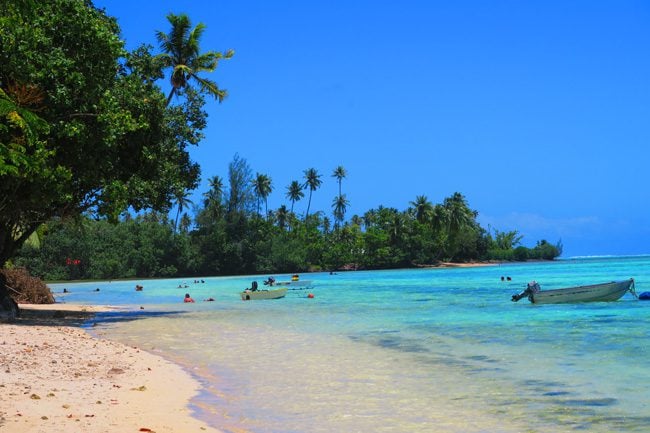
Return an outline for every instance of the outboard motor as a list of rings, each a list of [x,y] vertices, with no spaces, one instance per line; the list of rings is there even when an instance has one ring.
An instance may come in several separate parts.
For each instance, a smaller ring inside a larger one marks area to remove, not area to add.
[[[539,285],[536,281],[531,281],[527,286],[525,290],[518,294],[512,295],[511,301],[516,302],[525,297],[529,297],[529,301],[531,299],[532,295],[540,291],[541,289]]]

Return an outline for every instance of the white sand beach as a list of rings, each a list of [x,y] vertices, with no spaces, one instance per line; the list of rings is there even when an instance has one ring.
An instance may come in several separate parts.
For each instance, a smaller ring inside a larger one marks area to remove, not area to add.
[[[62,433],[67,432],[219,432],[192,417],[188,405],[190,398],[198,392],[199,384],[182,368],[161,358],[134,347],[92,337],[80,327],[70,326],[70,321],[80,319],[80,315],[96,311],[95,307],[54,304],[47,306],[22,306],[24,317],[14,324],[0,324],[0,430],[13,433],[34,432]]]

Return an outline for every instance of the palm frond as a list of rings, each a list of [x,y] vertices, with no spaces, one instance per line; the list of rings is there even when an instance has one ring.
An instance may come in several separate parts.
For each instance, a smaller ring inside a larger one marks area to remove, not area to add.
[[[202,78],[195,74],[191,72],[190,76],[198,82],[201,89],[203,91],[210,94],[216,98],[218,102],[222,102],[227,96],[227,91],[220,89],[216,83],[208,79]]]
[[[198,56],[193,60],[192,65],[197,72],[200,71],[213,72],[216,68],[218,64],[218,61],[221,57],[221,53],[215,52],[208,52]]]

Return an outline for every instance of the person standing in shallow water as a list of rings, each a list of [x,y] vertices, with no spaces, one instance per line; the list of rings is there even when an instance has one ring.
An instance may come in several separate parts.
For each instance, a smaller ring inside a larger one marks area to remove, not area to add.
[[[187,303],[194,303],[195,301],[191,297],[189,293],[186,293],[185,295],[184,302]]]

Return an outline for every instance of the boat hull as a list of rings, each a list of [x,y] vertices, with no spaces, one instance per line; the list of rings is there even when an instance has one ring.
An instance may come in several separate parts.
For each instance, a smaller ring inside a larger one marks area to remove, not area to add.
[[[547,304],[570,303],[593,302],[609,302],[618,300],[629,290],[633,283],[633,279],[628,280],[583,286],[551,290],[544,290],[530,294],[529,299],[533,304]]]
[[[291,280],[293,281],[284,281],[276,282],[275,281],[274,286],[279,286],[304,287],[311,286],[312,281],[310,280],[299,280],[295,281]]]
[[[264,290],[248,291],[241,292],[241,296],[242,300],[255,300],[276,299],[281,298],[285,296],[288,289],[286,288],[278,288],[280,289],[268,290]]]

